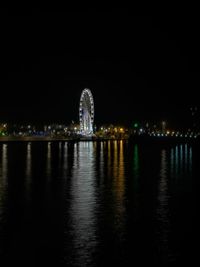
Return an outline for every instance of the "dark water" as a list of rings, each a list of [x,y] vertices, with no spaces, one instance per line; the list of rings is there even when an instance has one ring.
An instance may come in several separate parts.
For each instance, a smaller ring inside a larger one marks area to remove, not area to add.
[[[196,208],[195,195],[197,191],[195,186],[198,175],[197,161],[198,157],[197,149],[193,146],[188,144],[160,145],[156,144],[134,144],[127,141],[107,141],[105,142],[54,143],[16,143],[0,144],[0,263],[4,266],[18,263],[25,266],[37,266],[41,264],[59,266],[109,266],[113,264],[117,266],[139,266],[145,263],[163,266],[172,264],[185,263],[191,264],[195,257],[194,234],[195,236],[194,224],[196,216]]]

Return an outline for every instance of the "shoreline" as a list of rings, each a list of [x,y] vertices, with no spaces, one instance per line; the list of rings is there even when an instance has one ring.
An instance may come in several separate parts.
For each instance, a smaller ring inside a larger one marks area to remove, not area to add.
[[[159,137],[143,136],[131,136],[128,138],[97,138],[87,137],[67,138],[59,137],[61,138],[49,137],[42,137],[38,136],[32,137],[34,136],[21,137],[1,136],[0,139],[0,143],[7,142],[71,142],[98,141],[119,141],[121,140],[128,141],[136,143],[178,143],[194,143],[199,142],[200,137],[196,138],[192,138],[170,137],[163,137],[157,138]]]

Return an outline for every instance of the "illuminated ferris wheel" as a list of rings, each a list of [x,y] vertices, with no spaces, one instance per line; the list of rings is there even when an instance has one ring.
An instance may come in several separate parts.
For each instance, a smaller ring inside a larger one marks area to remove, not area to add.
[[[94,103],[92,94],[90,90],[91,89],[85,89],[83,90],[80,98],[79,114],[80,126],[80,130],[81,134],[85,135],[89,135],[93,134],[93,130],[94,114]]]

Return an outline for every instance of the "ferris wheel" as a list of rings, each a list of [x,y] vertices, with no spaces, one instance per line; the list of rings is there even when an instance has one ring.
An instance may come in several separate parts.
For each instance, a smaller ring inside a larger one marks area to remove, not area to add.
[[[80,133],[84,135],[89,135],[93,134],[93,130],[94,114],[94,103],[92,94],[90,90],[90,89],[85,88],[82,92],[80,99],[79,113],[80,127]]]

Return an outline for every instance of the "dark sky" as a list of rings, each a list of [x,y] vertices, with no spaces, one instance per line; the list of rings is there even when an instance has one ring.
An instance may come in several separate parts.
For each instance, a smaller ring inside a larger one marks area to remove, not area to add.
[[[0,62],[1,66],[0,83],[1,96],[0,115],[0,121],[62,122],[67,124],[78,119],[78,108],[81,91],[86,87],[90,88],[93,94],[95,103],[95,119],[96,123],[120,122],[129,123],[135,120],[163,119],[180,121],[184,119],[190,105],[198,105],[199,76],[200,70],[199,64],[200,60],[199,18],[182,16],[133,16],[133,10],[124,8],[119,9],[113,8],[105,12],[92,9],[85,11],[58,12],[33,9],[25,13],[19,13],[14,10],[1,9],[0,13],[1,23],[1,55]]]

